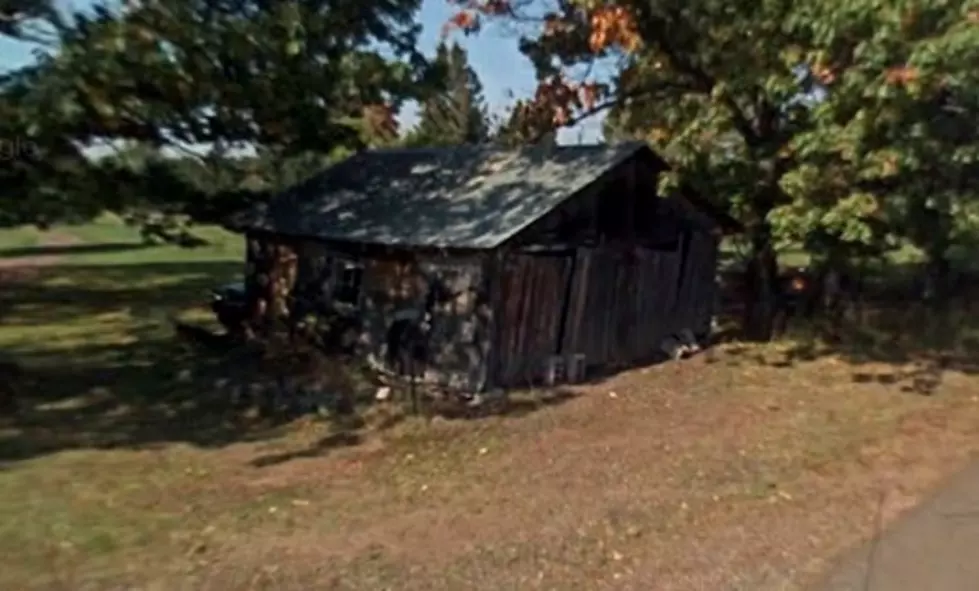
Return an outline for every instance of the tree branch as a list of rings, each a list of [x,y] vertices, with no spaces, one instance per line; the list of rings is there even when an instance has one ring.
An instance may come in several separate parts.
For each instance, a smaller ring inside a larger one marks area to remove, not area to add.
[[[532,138],[531,143],[538,143],[547,133],[555,132],[559,129],[573,127],[579,123],[587,119],[611,108],[619,104],[622,99],[615,99],[604,102],[578,114],[577,116],[571,118],[563,124],[546,130],[541,130]]]
[[[673,13],[669,15],[673,23],[651,15],[644,29],[643,37],[656,40],[660,49],[679,72],[691,78],[701,92],[707,95],[711,95],[717,84],[717,80],[692,60],[687,59],[667,40],[667,36],[663,32],[679,26],[681,19],[679,14]],[[725,95],[720,97],[720,101],[728,110],[735,128],[742,135],[749,147],[756,147],[761,144],[761,140],[754,127],[751,120],[732,97]]]

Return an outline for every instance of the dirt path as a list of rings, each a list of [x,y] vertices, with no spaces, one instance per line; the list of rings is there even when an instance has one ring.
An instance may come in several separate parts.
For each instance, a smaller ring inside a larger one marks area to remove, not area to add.
[[[0,283],[16,280],[22,280],[32,277],[37,269],[55,265],[62,260],[63,254],[38,254],[36,255],[4,258],[0,258]],[[69,234],[51,232],[43,235],[37,246],[38,250],[76,245],[80,242],[77,238]]]

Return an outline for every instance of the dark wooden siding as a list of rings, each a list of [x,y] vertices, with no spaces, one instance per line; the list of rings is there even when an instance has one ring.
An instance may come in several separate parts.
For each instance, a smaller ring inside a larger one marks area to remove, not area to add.
[[[676,323],[675,330],[689,329],[696,334],[706,334],[709,330],[714,310],[716,295],[716,271],[718,251],[717,239],[705,232],[695,232],[689,235],[685,245],[683,270],[677,302],[673,316]]]
[[[647,358],[657,350],[663,338],[672,331],[671,315],[675,301],[679,255],[674,252],[640,249],[626,253],[597,249],[578,249],[569,305],[568,320],[561,349],[564,354],[584,353],[587,366],[623,366]]]
[[[489,385],[523,387],[544,377],[548,357],[584,354],[586,366],[607,370],[634,365],[657,354],[665,338],[687,328],[697,333],[708,331],[715,297],[716,239],[705,232],[694,231],[673,250],[661,250],[617,244],[548,253],[516,253],[475,256],[424,255],[406,252],[395,256],[358,257],[337,252],[315,241],[288,241],[288,245],[269,240],[254,241],[249,248],[249,285],[256,289],[270,280],[259,281],[272,254],[297,254],[300,260],[281,279],[329,304],[333,274],[331,261],[357,259],[364,264],[363,291],[358,307],[362,322],[359,340],[369,358],[382,364],[387,354],[386,334],[394,321],[406,312],[420,311],[434,283],[443,284],[453,296],[432,309],[433,323],[425,378],[452,388],[477,391]]]
[[[686,250],[626,249],[611,247],[577,249],[571,254],[512,254],[506,257],[495,297],[496,320],[499,332],[495,341],[494,381],[499,385],[518,387],[537,381],[544,376],[547,359],[554,355],[584,354],[586,366],[610,369],[630,366],[655,356],[666,338],[686,328],[697,331],[710,321],[714,279],[712,257],[716,256],[716,245],[708,234],[694,233]],[[681,262],[685,255],[691,257],[681,280]]]
[[[386,259],[374,258],[365,260],[363,303],[361,313],[364,324],[360,341],[365,346],[370,362],[384,366],[388,355],[387,334],[396,320],[407,316],[419,318],[423,317],[429,292],[439,283],[449,297],[435,304],[431,312],[431,328],[426,345],[428,359],[421,368],[423,381],[453,390],[476,391],[484,389],[487,378],[490,338],[491,311],[486,303],[483,259],[476,257],[461,257],[430,255],[421,255]]]
[[[514,254],[504,258],[500,280],[497,323],[499,331],[496,356],[496,382],[505,385],[527,385],[541,376],[547,358],[558,353],[562,314],[569,274],[572,269],[573,262],[570,256]]]

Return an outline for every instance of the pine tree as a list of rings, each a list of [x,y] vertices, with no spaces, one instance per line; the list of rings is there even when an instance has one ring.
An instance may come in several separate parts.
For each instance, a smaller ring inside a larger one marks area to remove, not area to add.
[[[419,123],[409,134],[406,141],[410,145],[421,145],[438,146],[481,143],[487,140],[489,133],[488,115],[479,78],[469,64],[466,51],[459,44],[441,44],[437,50],[435,62],[443,77],[442,83],[422,104]]]

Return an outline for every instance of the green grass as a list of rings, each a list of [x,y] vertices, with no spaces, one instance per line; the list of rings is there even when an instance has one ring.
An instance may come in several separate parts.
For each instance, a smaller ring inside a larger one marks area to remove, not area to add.
[[[47,233],[31,228],[19,228],[0,231],[0,258],[10,258],[20,256],[54,255],[59,257],[58,264],[64,266],[107,265],[136,265],[148,263],[211,262],[243,262],[244,242],[242,237],[217,227],[208,226],[194,227],[193,233],[209,243],[199,248],[184,248],[174,245],[148,245],[143,242],[138,230],[125,224],[116,216],[104,215],[89,223],[80,225],[61,225],[51,228]],[[45,247],[44,242],[55,237],[59,242],[70,241],[75,244]]]
[[[4,235],[0,250],[22,249],[19,254],[56,256],[55,264],[38,268],[30,281],[15,281],[0,291],[0,351],[25,363],[40,381],[32,387],[43,391],[43,402],[71,406],[87,398],[93,388],[110,387],[120,405],[136,408],[156,398],[162,400],[179,390],[171,378],[186,352],[173,339],[171,316],[213,320],[207,307],[209,290],[214,286],[240,277],[243,265],[242,238],[212,227],[200,230],[211,242],[206,246],[192,249],[143,245],[136,232],[111,218],[103,218],[83,226],[59,226],[39,235],[33,247],[15,246],[14,234]],[[45,247],[45,241],[58,236],[61,246]],[[97,436],[110,436],[111,420]],[[0,441],[0,445],[24,445],[24,441]],[[71,244],[64,244],[66,237],[71,237]]]
[[[0,351],[26,367],[29,408],[15,424],[0,423],[0,555],[18,557],[18,567],[0,574],[0,588],[57,587],[61,568],[77,559],[89,563],[94,574],[103,569],[105,556],[124,557],[131,548],[166,547],[168,535],[187,516],[177,500],[165,500],[168,486],[200,480],[181,459],[186,451],[178,445],[149,460],[140,452],[106,453],[105,448],[185,444],[208,447],[248,438],[248,428],[228,421],[226,416],[202,411],[201,380],[188,382],[177,375],[182,367],[198,367],[173,337],[170,314],[207,319],[207,291],[214,285],[239,277],[243,266],[242,238],[213,227],[196,229],[210,244],[195,249],[143,245],[138,232],[108,215],[85,225],[53,227],[48,233],[25,227],[0,231],[0,255],[12,263],[11,256],[56,256],[56,264],[37,269],[38,277],[5,285],[0,292]],[[145,499],[163,498],[158,507],[120,505],[113,500],[135,492]],[[179,470],[160,470],[160,462],[179,464]],[[16,470],[2,464],[17,463]]]
[[[33,247],[37,245],[41,236],[41,231],[31,226],[24,226],[26,227],[8,228],[0,229],[0,257],[4,257],[4,252],[11,249],[20,249]]]

